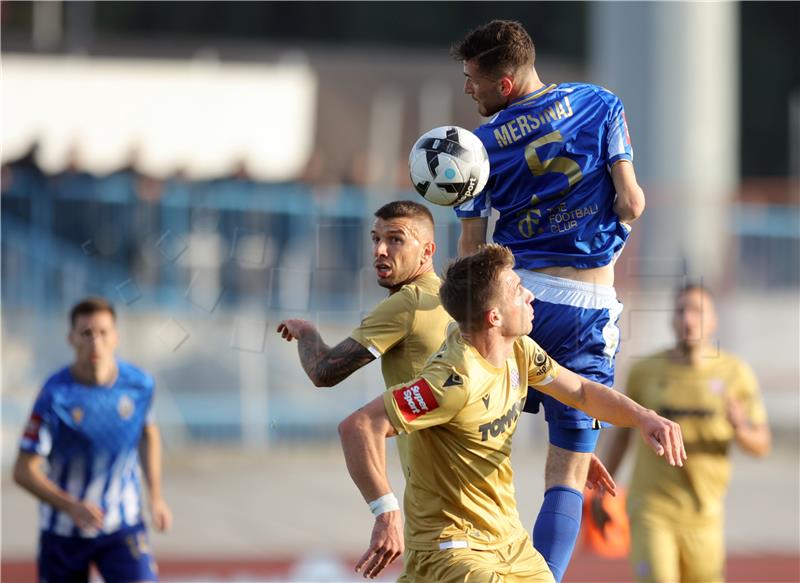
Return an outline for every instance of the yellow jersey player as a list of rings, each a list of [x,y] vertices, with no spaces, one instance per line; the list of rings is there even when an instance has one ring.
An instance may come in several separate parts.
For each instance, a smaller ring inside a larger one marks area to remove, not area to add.
[[[680,424],[690,457],[682,470],[667,467],[657,461],[646,448],[637,448],[627,506],[632,536],[631,561],[638,582],[721,582],[724,578],[723,504],[730,477],[729,445],[734,441],[747,453],[760,456],[769,452],[771,438],[756,379],[748,366],[735,356],[721,351],[709,341],[716,329],[716,316],[712,296],[702,286],[693,284],[680,289],[676,296],[673,323],[677,344],[674,348],[659,352],[637,363],[631,371],[627,388],[628,395],[637,402]],[[612,435],[608,451],[608,467],[613,473],[618,467],[628,447],[628,431],[617,429]],[[607,518],[597,503],[592,512],[601,526]]]
[[[389,290],[389,296],[374,308],[347,338],[331,349],[325,344],[313,323],[297,319],[283,320],[277,328],[287,340],[297,339],[301,364],[313,383],[320,387],[333,386],[376,358],[381,358],[382,375],[387,388],[417,375],[429,357],[442,345],[451,319],[440,303],[438,295],[441,282],[434,271],[433,258],[436,249],[433,216],[424,205],[411,201],[396,201],[384,205],[374,213],[375,219],[371,233],[374,264],[378,284]],[[398,441],[403,469],[407,471],[403,444]]]
[[[286,319],[279,324],[277,330],[287,340],[297,340],[301,364],[316,387],[334,386],[376,358],[382,357],[382,371],[387,387],[409,378],[419,371],[429,356],[439,348],[444,338],[450,318],[439,302],[438,293],[441,282],[434,271],[433,258],[436,248],[434,237],[434,218],[424,205],[410,201],[396,201],[384,205],[374,213],[375,219],[371,234],[377,284],[389,290],[390,295],[362,320],[361,325],[347,338],[333,348],[326,346],[313,322],[297,319]]]
[[[533,297],[513,271],[514,259],[508,248],[493,244],[450,265],[440,291],[441,303],[459,325],[452,326],[445,343],[414,379],[395,386],[341,422],[339,430],[348,470],[375,516],[370,545],[355,567],[367,577],[375,577],[406,550],[403,582],[555,581],[546,563],[533,546],[517,514],[510,462],[511,442],[530,384],[594,416],[624,426],[638,426],[648,444],[672,464],[681,465],[685,457],[679,427],[618,393],[560,367],[530,337]],[[405,537],[397,501],[386,478],[385,438],[399,434],[407,434],[409,472],[405,492]]]

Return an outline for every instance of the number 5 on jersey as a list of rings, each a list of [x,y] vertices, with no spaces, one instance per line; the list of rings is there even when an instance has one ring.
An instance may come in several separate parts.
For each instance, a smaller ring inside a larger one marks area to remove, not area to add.
[[[545,196],[545,198],[562,198],[567,195],[572,187],[582,179],[582,173],[578,164],[573,160],[564,156],[558,156],[542,159],[536,150],[550,143],[563,143],[563,137],[557,129],[547,134],[534,140],[527,145],[524,152],[528,167],[533,175],[537,177],[550,173],[561,173],[567,178],[568,185],[554,196]],[[541,211],[536,207],[541,201],[540,192],[531,196],[531,208],[518,212],[516,216],[521,217],[518,223],[518,228],[521,235],[526,238],[531,238],[536,234],[543,233],[543,228],[539,226]]]

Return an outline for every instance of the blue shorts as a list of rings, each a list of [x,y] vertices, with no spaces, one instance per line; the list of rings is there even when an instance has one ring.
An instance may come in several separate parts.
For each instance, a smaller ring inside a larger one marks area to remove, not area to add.
[[[614,288],[564,279],[525,270],[517,270],[523,285],[534,293],[534,321],[531,336],[544,350],[562,366],[593,381],[612,386],[614,379],[614,360],[619,348],[619,331],[617,324],[623,305],[617,301]],[[579,410],[568,406],[537,390],[530,387],[524,410],[536,414],[543,405],[549,427],[550,443],[567,450],[581,452],[593,452],[599,435],[600,423]]]
[[[98,536],[94,538],[69,537],[61,536],[46,532],[41,532],[38,561],[39,580],[51,583],[88,583],[90,564],[94,564],[105,581],[112,583],[157,582],[157,568],[148,542],[146,530],[142,523],[136,526],[124,528],[114,533]]]

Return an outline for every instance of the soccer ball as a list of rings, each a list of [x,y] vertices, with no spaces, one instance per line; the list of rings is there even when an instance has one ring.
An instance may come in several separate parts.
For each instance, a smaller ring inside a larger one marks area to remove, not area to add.
[[[485,186],[489,176],[489,162],[486,150],[479,138],[469,131],[455,126],[443,126],[431,130],[422,135],[412,147],[409,157],[409,165],[411,181],[418,193],[427,200],[435,204],[446,206],[458,205],[480,193]]]

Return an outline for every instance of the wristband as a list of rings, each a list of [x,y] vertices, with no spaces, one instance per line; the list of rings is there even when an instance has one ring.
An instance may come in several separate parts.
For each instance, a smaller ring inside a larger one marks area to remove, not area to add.
[[[375,517],[386,512],[394,511],[400,509],[398,501],[395,495],[391,492],[368,503],[369,508]]]

